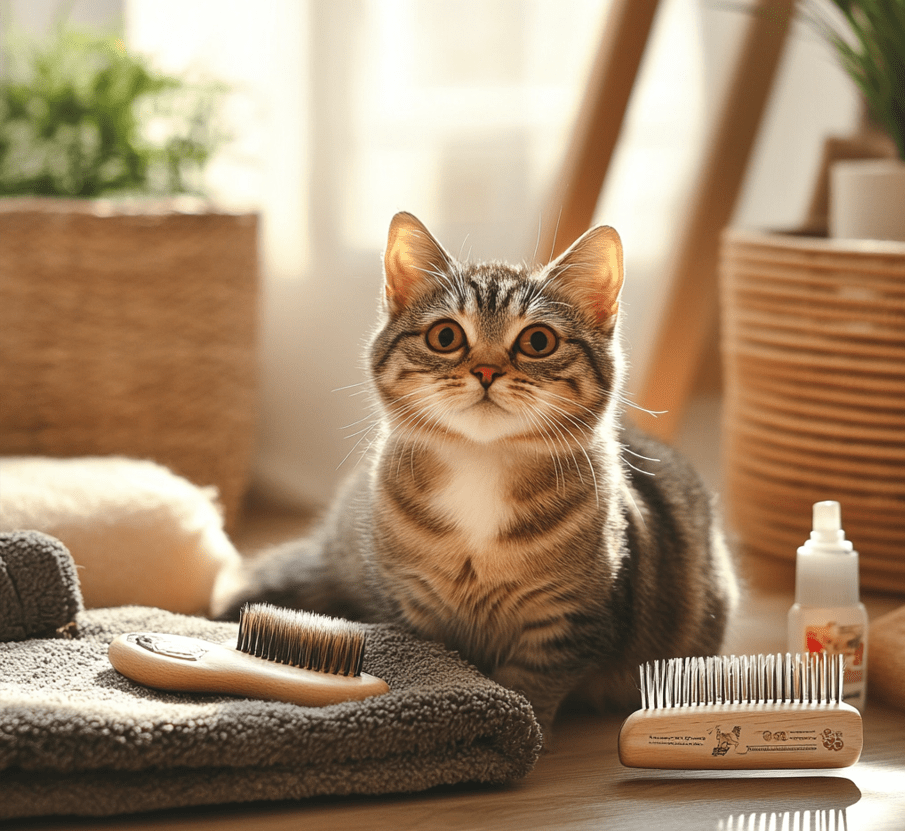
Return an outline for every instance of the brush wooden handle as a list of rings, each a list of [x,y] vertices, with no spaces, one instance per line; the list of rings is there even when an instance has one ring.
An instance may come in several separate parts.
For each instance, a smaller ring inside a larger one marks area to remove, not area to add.
[[[639,710],[627,719],[620,730],[618,746],[620,761],[627,767],[667,769],[799,769],[847,767],[859,760],[863,741],[861,715],[855,708],[846,704],[786,704],[705,705]]]
[[[115,669],[130,679],[149,687],[170,691],[226,694],[293,703],[305,706],[323,706],[350,700],[358,700],[389,692],[389,687],[382,679],[363,673],[359,676],[342,676],[273,662],[247,654],[227,645],[220,645],[189,637],[155,633],[126,633],[111,642],[108,651],[109,660]]]

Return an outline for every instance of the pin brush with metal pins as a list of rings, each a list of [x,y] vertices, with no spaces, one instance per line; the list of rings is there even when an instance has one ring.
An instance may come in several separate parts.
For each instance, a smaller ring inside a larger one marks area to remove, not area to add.
[[[849,767],[859,760],[863,742],[862,721],[859,711],[842,700],[844,655],[805,655],[778,654],[674,659],[643,665],[640,669],[642,708],[627,718],[619,733],[619,758],[626,767],[668,769],[800,769]]]
[[[184,636],[149,632],[120,634],[109,646],[108,657],[115,669],[130,679],[148,687],[170,691],[204,693],[220,693],[313,706],[323,706],[350,700],[359,700],[389,692],[389,687],[382,679],[362,672],[367,633],[361,625],[350,621],[258,603],[247,605],[241,610],[237,645],[219,644]]]

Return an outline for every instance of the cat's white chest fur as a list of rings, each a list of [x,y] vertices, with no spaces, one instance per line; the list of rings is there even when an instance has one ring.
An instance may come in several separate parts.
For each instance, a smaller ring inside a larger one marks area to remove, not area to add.
[[[442,453],[445,472],[442,484],[434,495],[431,506],[454,524],[465,541],[477,550],[485,549],[489,543],[497,540],[501,531],[512,519],[512,507],[507,498],[507,485],[508,467],[494,450],[485,446],[474,449],[457,448],[456,452]]]

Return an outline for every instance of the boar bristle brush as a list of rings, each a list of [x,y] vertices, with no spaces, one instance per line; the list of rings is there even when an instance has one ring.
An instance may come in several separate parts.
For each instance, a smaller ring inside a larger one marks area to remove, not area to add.
[[[860,713],[842,700],[844,655],[774,655],[669,659],[643,665],[640,670],[642,708],[625,721],[619,735],[619,760],[628,767],[671,769],[798,769],[847,767],[859,760],[863,739]]]
[[[361,625],[350,621],[258,603],[247,605],[241,610],[237,643],[235,647],[178,635],[146,632],[121,634],[109,645],[108,656],[115,669],[132,680],[149,687],[170,691],[205,693],[220,693],[313,706],[322,706],[349,700],[357,700],[389,692],[389,687],[383,680],[362,672],[367,633]]]

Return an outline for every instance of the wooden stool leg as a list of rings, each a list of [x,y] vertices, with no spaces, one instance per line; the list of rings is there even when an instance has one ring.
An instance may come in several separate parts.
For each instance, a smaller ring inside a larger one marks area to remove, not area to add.
[[[669,294],[644,382],[635,400],[642,407],[661,413],[655,420],[640,416],[644,429],[669,441],[679,426],[706,349],[718,324],[718,261],[720,234],[731,220],[788,31],[794,12],[795,0],[759,0],[748,13],[746,33],[732,75],[724,93],[709,139],[698,183],[685,216],[686,221],[663,285]]]
[[[644,51],[659,0],[614,0],[605,27],[563,166],[556,181],[556,189],[543,218],[536,255],[541,259],[558,255],[590,227],[606,174],[622,125],[630,96]]]

